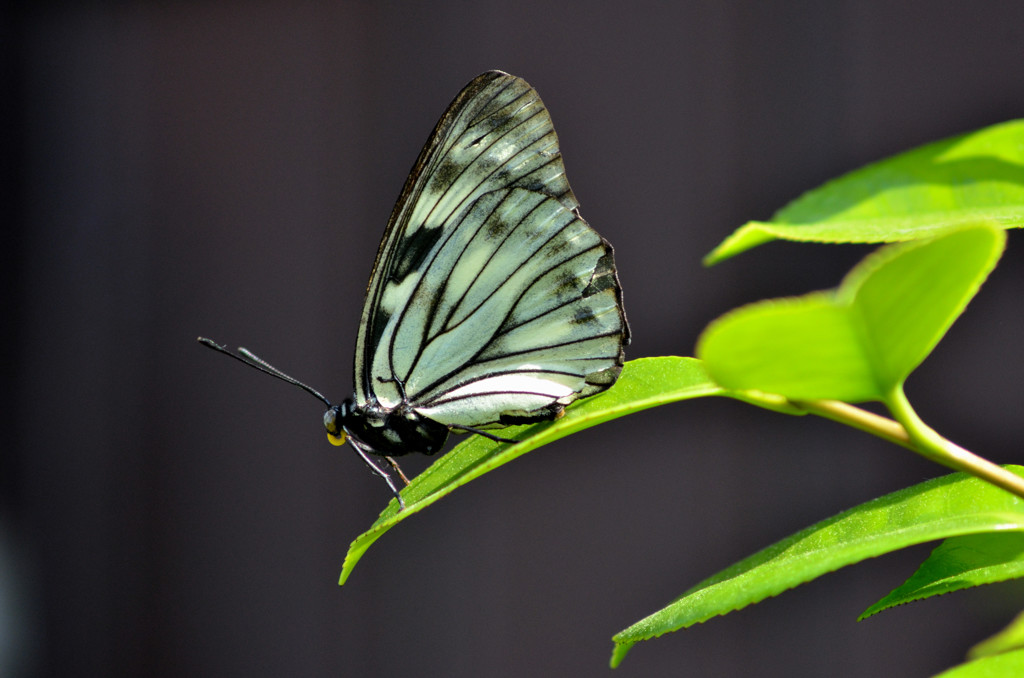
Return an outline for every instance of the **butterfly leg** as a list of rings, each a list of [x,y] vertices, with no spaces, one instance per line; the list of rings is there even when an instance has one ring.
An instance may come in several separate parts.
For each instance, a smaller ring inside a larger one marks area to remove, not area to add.
[[[400,477],[403,481],[406,486],[407,486],[411,483],[395,460],[389,456],[382,457],[388,462],[391,467]]]
[[[395,497],[398,501],[401,509],[405,509],[405,503],[391,476],[373,460],[368,449],[351,437],[349,437],[349,441],[356,450],[364,462],[374,474],[379,476],[385,481]],[[387,457],[383,457],[388,460],[393,467],[397,469],[397,465]],[[399,469],[398,471],[404,480],[408,483],[404,476]]]

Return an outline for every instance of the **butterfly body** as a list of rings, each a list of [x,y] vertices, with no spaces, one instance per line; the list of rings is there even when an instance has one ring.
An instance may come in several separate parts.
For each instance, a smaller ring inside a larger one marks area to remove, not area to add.
[[[340,404],[331,406],[324,414],[324,424],[331,442],[338,445],[344,444],[346,437],[352,438],[365,445],[375,454],[391,457],[412,453],[431,455],[442,449],[448,437],[450,429],[445,425],[422,416],[406,403],[394,408],[386,408],[377,403],[369,403],[357,406],[350,398]]]

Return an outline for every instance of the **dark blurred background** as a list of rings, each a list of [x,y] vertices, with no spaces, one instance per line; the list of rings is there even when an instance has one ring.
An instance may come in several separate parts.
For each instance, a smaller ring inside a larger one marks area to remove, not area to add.
[[[3,402],[0,473],[0,676],[606,676],[611,634],[660,607],[709,574],[798,529],[868,499],[945,472],[908,452],[826,421],[785,417],[721,399],[679,403],[612,422],[544,448],[472,483],[379,540],[341,589],[336,582],[349,541],[369,526],[390,497],[350,450],[328,446],[314,399],[197,346],[199,333],[252,350],[338,401],[352,392],[351,359],[362,296],[378,241],[408,170],[446,104],[477,73],[496,67],[524,77],[540,91],[553,116],[582,214],[614,244],[635,340],[628,356],[690,355],[700,329],[718,314],[747,301],[833,286],[869,248],[772,244],[708,270],[699,259],[737,226],[854,167],[926,142],[1024,115],[1024,3],[872,0],[829,2],[278,2],[20,3],[0,10],[3,138]],[[616,676],[927,676],[962,660],[967,647],[1004,625],[1024,603],[1024,587],[1003,584],[904,606],[857,624],[856,615],[901,582],[932,547],[923,546],[842,570],[758,605],[636,647]],[[1024,271],[1019,234],[1013,233],[1001,266],[907,389],[923,417],[950,438],[1000,463],[1020,461]]]

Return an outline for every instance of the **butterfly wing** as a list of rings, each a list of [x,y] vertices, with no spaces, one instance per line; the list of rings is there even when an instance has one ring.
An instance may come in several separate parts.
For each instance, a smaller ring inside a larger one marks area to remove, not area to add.
[[[387,409],[406,401],[419,413],[443,424],[478,427],[550,418],[571,401],[609,388],[621,369],[628,332],[610,246],[577,214],[577,202],[567,182],[557,140],[548,112],[534,89],[523,80],[501,72],[487,72],[473,80],[453,101],[420,154],[389,221],[368,287],[356,349],[356,402],[377,401]]]

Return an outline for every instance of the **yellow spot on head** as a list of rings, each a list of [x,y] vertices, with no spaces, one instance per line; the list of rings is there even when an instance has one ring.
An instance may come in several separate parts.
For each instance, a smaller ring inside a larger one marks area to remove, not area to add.
[[[338,435],[334,435],[330,433],[327,434],[328,439],[331,444],[337,446],[341,446],[345,444],[346,440],[346,435],[344,431],[341,431]]]

